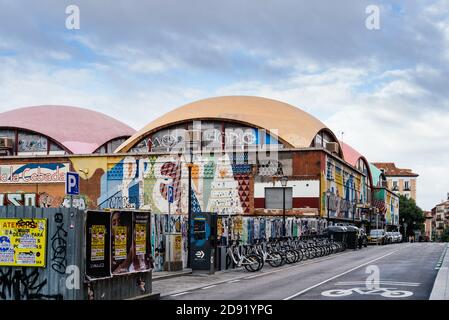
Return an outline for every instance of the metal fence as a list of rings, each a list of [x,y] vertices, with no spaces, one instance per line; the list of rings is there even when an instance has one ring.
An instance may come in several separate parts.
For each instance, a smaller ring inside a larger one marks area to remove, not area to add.
[[[85,212],[77,209],[59,208],[44,208],[7,206],[9,207],[0,207],[0,218],[17,218],[38,219],[47,218],[46,260],[45,267],[20,267],[4,266],[0,267],[0,300],[8,300],[53,299],[57,300],[110,299],[127,299],[151,293],[151,271],[132,274],[120,275],[88,283],[85,279]]]

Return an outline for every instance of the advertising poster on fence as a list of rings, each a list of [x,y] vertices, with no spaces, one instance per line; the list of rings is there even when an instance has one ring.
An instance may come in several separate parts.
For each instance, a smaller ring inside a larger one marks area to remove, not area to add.
[[[133,251],[133,262],[129,269],[130,272],[136,272],[145,271],[149,270],[153,268],[153,263],[151,258],[150,227],[150,212],[133,212],[133,222],[134,243],[132,251]]]
[[[0,266],[14,266],[37,267],[45,267],[46,247],[47,219],[30,219],[20,218],[10,219],[0,218]]]
[[[111,214],[111,229],[112,233],[111,242],[112,251],[111,268],[111,272],[113,275],[126,273],[130,272],[130,267],[133,260],[132,244],[133,246],[133,212],[129,211],[113,211]]]
[[[110,267],[111,248],[110,244],[111,230],[111,217],[109,212],[88,211],[86,221],[86,274],[90,279],[109,277],[111,276]]]

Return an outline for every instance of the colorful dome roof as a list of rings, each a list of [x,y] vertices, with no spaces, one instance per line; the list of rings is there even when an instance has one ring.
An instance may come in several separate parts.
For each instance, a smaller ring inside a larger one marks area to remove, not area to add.
[[[111,140],[122,137],[128,137],[134,134],[135,130],[123,123],[107,115],[94,111],[77,107],[53,105],[44,105],[38,106],[26,107],[0,113],[0,127],[17,128],[35,132],[46,136],[56,141],[74,154],[86,154],[94,152],[98,147]]]
[[[126,152],[147,135],[164,127],[181,122],[192,120],[224,120],[237,122],[263,129],[275,134],[279,139],[288,145],[297,148],[310,147],[311,143],[318,132],[322,130],[327,130],[331,135],[335,135],[323,123],[313,116],[306,112],[289,104],[274,100],[260,97],[248,96],[224,96],[206,99],[194,102],[180,107],[164,115],[149,123],[116,149],[116,152]]]

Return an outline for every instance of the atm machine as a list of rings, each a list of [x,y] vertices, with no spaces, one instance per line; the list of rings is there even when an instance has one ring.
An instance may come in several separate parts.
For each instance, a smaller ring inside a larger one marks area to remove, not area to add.
[[[191,230],[190,239],[190,258],[192,271],[198,270],[209,271],[211,274],[215,272],[215,263],[214,259],[216,246],[217,232],[217,217],[215,213],[205,212],[199,213],[192,213],[190,229]]]

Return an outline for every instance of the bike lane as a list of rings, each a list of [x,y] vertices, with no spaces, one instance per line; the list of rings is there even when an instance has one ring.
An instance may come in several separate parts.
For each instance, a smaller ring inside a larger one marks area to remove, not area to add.
[[[441,244],[423,243],[414,243],[406,246],[401,249],[369,263],[322,281],[291,296],[287,299],[316,300],[396,300],[407,299],[428,300],[437,274],[436,264],[444,248]]]
[[[371,247],[356,251],[348,250],[342,253],[321,258],[310,260],[296,264],[275,268],[264,267],[262,271],[254,273],[247,273],[247,275],[238,279],[227,282],[201,288],[189,289],[170,296],[166,296],[167,299],[192,299],[196,300],[209,299],[214,300],[233,299],[237,300],[244,299],[267,299],[280,300],[299,291],[354,267],[399,250],[408,244],[398,244],[398,245]]]

